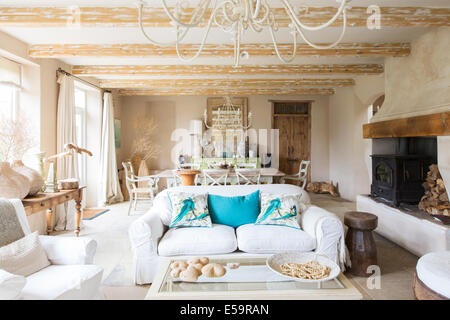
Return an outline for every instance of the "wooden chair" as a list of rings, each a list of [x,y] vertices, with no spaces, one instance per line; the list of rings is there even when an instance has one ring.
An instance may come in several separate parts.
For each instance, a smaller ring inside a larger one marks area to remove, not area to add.
[[[153,201],[154,196],[158,192],[158,188],[159,176],[157,175],[147,176],[143,177],[135,176],[132,166],[131,162],[122,162],[125,172],[126,182],[126,186],[128,191],[130,195],[130,204],[128,212],[128,215],[130,215],[131,209],[133,206],[135,211],[136,209],[138,200],[148,200]],[[146,187],[138,187],[139,182],[143,182],[149,186]]]
[[[227,185],[227,183],[229,171],[228,169],[204,169],[201,174],[200,179],[203,180],[202,185],[212,186],[217,185]]]
[[[260,183],[260,179],[261,175],[260,170],[241,168],[237,168],[235,169],[237,184],[240,185],[259,185]]]
[[[297,182],[295,183],[303,189],[305,188],[307,181],[308,170],[310,165],[310,161],[308,161],[302,160],[299,167],[299,171],[297,174],[293,175],[287,175],[280,179],[280,182],[284,184],[286,179],[287,180],[293,180]]]

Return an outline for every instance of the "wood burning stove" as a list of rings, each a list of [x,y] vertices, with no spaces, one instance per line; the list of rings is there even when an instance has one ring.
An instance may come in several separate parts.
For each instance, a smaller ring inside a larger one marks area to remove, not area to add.
[[[422,184],[426,178],[426,174],[428,170],[428,166],[433,163],[433,158],[425,155],[394,154],[390,155],[372,155],[372,174],[371,197],[379,197],[391,202],[398,207],[401,202],[416,204],[420,201],[420,198],[424,195],[424,191]]]

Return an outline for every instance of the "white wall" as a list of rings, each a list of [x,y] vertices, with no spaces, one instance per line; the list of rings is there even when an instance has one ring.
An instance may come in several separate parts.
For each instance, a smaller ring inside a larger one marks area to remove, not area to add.
[[[329,178],[335,183],[339,183],[339,190],[343,198],[351,200],[355,200],[358,194],[366,194],[370,193],[371,176],[371,162],[370,155],[372,152],[372,141],[369,139],[363,139],[362,126],[369,121],[368,113],[368,109],[375,99],[384,93],[384,78],[382,74],[377,76],[362,76],[355,78],[356,83],[354,87],[343,88],[339,88],[335,94],[329,98],[329,144],[330,148],[329,157]]]

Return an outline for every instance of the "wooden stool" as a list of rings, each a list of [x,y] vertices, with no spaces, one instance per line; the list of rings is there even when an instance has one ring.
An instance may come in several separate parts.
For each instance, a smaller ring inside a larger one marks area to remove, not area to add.
[[[376,229],[378,220],[377,216],[369,213],[353,211],[345,213],[344,223],[348,228],[347,234],[345,240],[345,242],[350,254],[351,266],[348,270],[349,273],[357,276],[368,277],[372,274],[367,273],[367,268],[372,265],[377,265],[377,254],[376,245],[372,231]]]

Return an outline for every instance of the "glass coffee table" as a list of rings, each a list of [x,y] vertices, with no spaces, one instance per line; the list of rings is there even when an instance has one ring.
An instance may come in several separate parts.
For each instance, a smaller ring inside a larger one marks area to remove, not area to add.
[[[226,266],[227,263],[239,263],[240,267],[236,269],[227,269],[225,276],[220,278],[207,278],[201,275],[197,282],[183,282],[178,279],[174,279],[170,274],[170,266],[173,261],[186,260],[192,257],[181,257],[161,258],[158,272],[147,294],[146,299],[153,300],[165,300],[172,299],[193,300],[215,299],[219,300],[230,299],[285,300],[289,299],[296,300],[357,300],[362,299],[362,295],[342,273],[335,279],[319,283],[307,283],[292,281],[276,274],[266,266],[266,259],[271,255],[259,255],[255,256],[241,255],[226,255],[222,256],[210,256],[210,262],[220,263]]]

